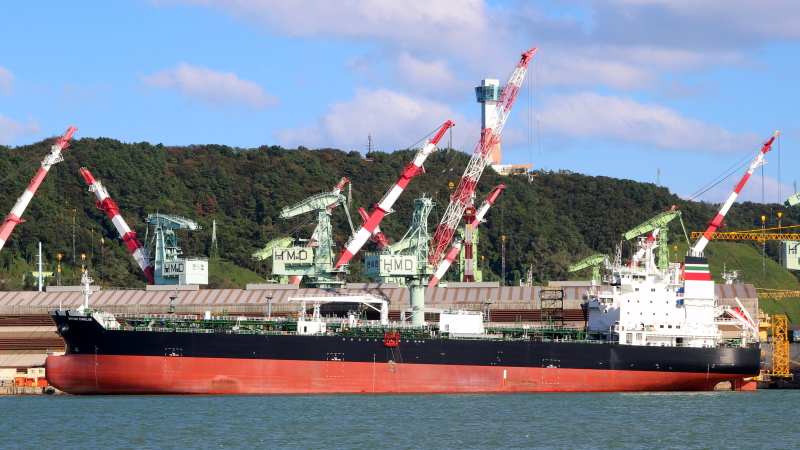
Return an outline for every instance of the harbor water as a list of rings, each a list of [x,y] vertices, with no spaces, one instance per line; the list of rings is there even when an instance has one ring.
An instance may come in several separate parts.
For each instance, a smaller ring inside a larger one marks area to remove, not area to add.
[[[151,396],[2,396],[0,400],[3,422],[1,448],[301,448],[349,449],[446,448],[561,448],[565,449],[636,448],[710,449],[719,448],[795,448],[800,438],[800,427],[793,416],[800,401],[800,390],[761,390],[752,392],[646,393],[508,394],[401,395]]]

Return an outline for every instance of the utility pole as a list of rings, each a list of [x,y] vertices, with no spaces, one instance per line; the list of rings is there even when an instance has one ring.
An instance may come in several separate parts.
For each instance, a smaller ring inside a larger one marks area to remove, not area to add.
[[[72,252],[73,266],[77,265],[76,264],[76,234],[75,230],[76,220],[76,209],[71,209],[70,212],[72,216]]]
[[[765,246],[766,241],[765,240],[762,244],[762,275],[765,276]],[[762,233],[766,232],[765,231],[765,222],[766,216],[762,215],[761,217],[762,223]]]
[[[777,214],[778,220],[778,229],[779,234],[782,233],[781,226],[781,222],[782,212],[778,212]],[[779,251],[779,262],[783,267],[782,256],[782,251]]]
[[[501,281],[500,285],[503,286],[505,285],[506,269],[505,246],[506,236],[501,236]]]

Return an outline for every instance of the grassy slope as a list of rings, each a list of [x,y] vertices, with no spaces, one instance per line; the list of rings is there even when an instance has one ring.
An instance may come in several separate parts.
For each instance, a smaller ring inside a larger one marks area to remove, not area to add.
[[[266,283],[265,279],[254,272],[248,269],[237,266],[233,263],[220,258],[209,258],[209,283],[208,288],[231,289],[233,288],[242,289],[248,284],[255,284]]]

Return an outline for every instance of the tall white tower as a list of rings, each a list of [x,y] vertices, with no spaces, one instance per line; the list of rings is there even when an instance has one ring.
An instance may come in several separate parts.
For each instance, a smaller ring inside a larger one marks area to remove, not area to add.
[[[497,118],[497,110],[496,105],[503,91],[503,87],[499,85],[499,80],[495,79],[485,79],[481,81],[481,85],[475,87],[476,101],[482,104],[482,121],[481,130],[493,127]],[[492,149],[491,156],[493,165],[497,165],[501,163],[501,152],[499,143]]]

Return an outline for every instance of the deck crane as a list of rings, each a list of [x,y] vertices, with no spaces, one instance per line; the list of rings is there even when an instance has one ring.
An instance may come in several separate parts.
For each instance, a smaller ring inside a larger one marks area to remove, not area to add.
[[[495,202],[500,193],[506,186],[502,184],[495,186],[478,209],[468,217],[465,215],[466,224],[464,241],[465,249],[465,264],[464,277],[463,281],[475,281],[473,271],[468,270],[471,261],[474,269],[473,250],[473,234],[475,229],[479,225],[484,222],[484,218],[489,209]],[[429,282],[429,287],[435,285],[444,275],[451,265],[460,251],[462,244],[461,240],[456,240],[444,258],[440,260],[432,277]],[[471,208],[465,208],[466,213]]]
[[[345,195],[328,192],[315,195],[282,210],[280,214],[280,219],[287,219],[304,214],[317,212],[317,239],[309,241],[309,246],[279,247],[273,248],[273,275],[284,276],[309,276],[308,285],[321,288],[329,288],[344,285],[343,281],[336,279],[337,274],[346,273],[346,268],[338,269],[333,267],[334,258],[333,249],[334,245],[331,221],[331,211],[337,204],[347,204]]]
[[[22,215],[33,196],[49,171],[51,166],[63,160],[61,153],[62,150],[70,145],[69,141],[74,133],[78,129],[74,126],[70,126],[64,135],[57,139],[51,147],[50,151],[42,160],[40,169],[39,169],[26,190],[18,199],[16,203],[0,226],[0,251],[3,248],[15,226],[19,223],[23,222]]]
[[[653,243],[658,238],[658,255],[656,263],[658,268],[663,270],[668,268],[669,262],[668,233],[660,231],[664,228],[673,220],[681,217],[681,213],[674,204],[671,208],[650,219],[647,220],[623,234],[622,238],[627,241],[650,232],[650,235],[646,238],[648,242]],[[636,260],[640,259],[645,249],[642,247],[633,259]]]
[[[96,207],[106,212],[136,261],[146,276],[148,281],[151,285],[155,283],[153,262],[141,243],[136,236],[136,232],[131,230],[122,216],[120,215],[118,206],[114,200],[110,198],[107,191],[99,180],[95,179],[91,173],[86,167],[82,167],[78,171],[83,177],[89,185],[89,191],[94,192],[97,198]]]
[[[194,231],[202,229],[198,222],[176,215],[155,213],[147,215],[145,222],[155,228],[151,240],[146,239],[151,254],[154,260],[154,279],[156,285],[197,284],[208,284],[208,260],[204,258],[190,257],[191,258],[182,257],[175,230],[183,230]]]
[[[715,216],[712,220],[703,234],[687,252],[683,266],[684,298],[714,299],[714,285],[709,271],[707,259],[703,256],[703,252],[711,237],[720,227],[724,226],[723,220],[728,211],[755,169],[765,164],[764,155],[769,151],[775,138],[780,135],[781,131],[775,131],[772,136],[763,143],[760,150],[750,163],[746,172],[741,180],[734,188]]]
[[[476,186],[486,166],[492,164],[491,151],[500,141],[500,136],[518,94],[522,82],[533,55],[539,48],[535,47],[521,54],[521,59],[512,73],[495,107],[493,125],[482,131],[480,140],[455,192],[432,239],[428,257],[431,265],[436,266],[442,258],[446,249],[450,246],[457,227],[466,208],[471,204]],[[428,286],[432,287],[436,284],[432,279]]]
[[[440,129],[433,139],[427,141],[417,152],[413,160],[404,168],[399,180],[384,196],[376,206],[366,223],[357,230],[348,241],[334,268],[338,268],[342,265],[347,264],[375,232],[382,219],[390,212],[392,207],[412,178],[424,172],[423,164],[429,155],[437,151],[436,145],[446,131],[456,124],[448,120]]]
[[[660,232],[673,220],[682,216],[676,205],[667,210],[647,220],[628,231],[622,234],[622,240],[627,241],[649,233],[646,238],[642,238],[644,242],[639,250],[632,258],[631,264],[634,265],[643,260],[651,265],[648,270],[653,271],[656,265],[661,271],[669,268],[669,250],[667,244],[667,231]],[[568,267],[568,272],[574,272],[587,267],[593,267],[592,280],[599,281],[599,265],[611,266],[608,262],[609,256],[604,254],[596,254],[588,257],[583,260]],[[653,246],[657,246],[658,252],[656,264],[652,266],[652,256],[644,257],[648,250],[652,251]],[[621,267],[621,248],[618,247],[616,260],[613,267]]]

